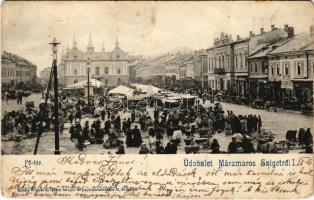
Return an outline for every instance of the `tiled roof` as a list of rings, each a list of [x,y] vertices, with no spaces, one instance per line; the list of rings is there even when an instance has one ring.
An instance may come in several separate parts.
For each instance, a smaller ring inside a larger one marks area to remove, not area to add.
[[[249,57],[250,58],[258,58],[267,56],[267,54],[271,52],[277,48],[291,40],[291,38],[284,38],[282,39],[281,39],[273,43],[269,44],[266,46],[265,46],[258,51],[254,54]]]
[[[35,65],[29,61],[17,55],[4,51],[3,51],[2,55],[0,56],[2,56],[2,60],[6,59],[16,63],[20,65],[25,65],[32,66],[34,67]]]
[[[275,54],[284,53],[288,52],[301,51],[307,48],[308,49],[313,48],[310,50],[314,50],[313,47],[313,38],[310,37],[309,34],[305,33],[301,33],[297,35],[296,35],[290,40],[286,43],[280,46],[268,54]]]
[[[271,44],[281,39],[281,38],[285,38],[287,37],[287,33],[282,29],[276,29],[271,31],[263,33],[263,34],[255,36],[250,38],[249,47],[249,54],[251,55],[257,52],[270,44]]]

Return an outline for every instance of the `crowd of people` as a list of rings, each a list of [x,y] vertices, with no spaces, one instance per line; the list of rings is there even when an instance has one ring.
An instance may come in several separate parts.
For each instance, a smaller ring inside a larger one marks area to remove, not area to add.
[[[127,152],[125,148],[137,148],[138,154],[146,154],[150,153],[159,154],[174,154],[178,153],[178,148],[183,147],[186,153],[198,153],[202,149],[206,149],[206,153],[253,153],[257,152],[270,153],[277,153],[276,144],[274,140],[274,134],[263,129],[261,117],[256,115],[238,115],[229,110],[224,111],[221,104],[217,103],[210,106],[206,106],[201,104],[196,107],[192,105],[188,108],[174,109],[162,109],[160,110],[155,107],[148,107],[142,110],[123,108],[119,109],[113,109],[108,106],[110,104],[108,97],[104,97],[105,101],[100,104],[90,107],[81,97],[60,96],[59,107],[59,129],[61,134],[65,134],[69,133],[69,140],[73,141],[76,147],[82,152],[88,145],[101,144],[101,148],[112,149],[116,149],[115,154],[124,154]],[[10,132],[16,132],[22,135],[37,135],[39,131],[48,131],[54,129],[53,104],[49,101],[47,105],[41,104],[40,109],[30,107],[23,111],[19,111],[5,112],[2,121],[2,134],[6,135]],[[312,136],[310,128],[303,132],[301,129],[301,135],[307,138],[307,142],[303,144],[300,148],[305,148],[305,152],[308,153],[312,151]],[[227,149],[222,149],[218,139],[214,136],[222,133],[226,134],[226,139],[231,138],[230,142]],[[69,123],[69,127],[68,131],[64,131],[65,123]],[[290,148],[292,143],[298,141],[288,140]],[[100,114],[94,111],[100,107]],[[43,120],[43,127],[40,126],[41,120]]]

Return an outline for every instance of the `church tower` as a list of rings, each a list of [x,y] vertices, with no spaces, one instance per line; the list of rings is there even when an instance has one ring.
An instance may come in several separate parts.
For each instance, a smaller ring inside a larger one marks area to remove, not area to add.
[[[75,36],[73,36],[73,49],[77,48],[77,44]]]
[[[115,48],[118,49],[119,49],[119,43],[117,37],[115,43]]]
[[[90,33],[89,38],[87,49],[87,52],[93,53],[94,52],[94,48],[92,44],[92,38]]]

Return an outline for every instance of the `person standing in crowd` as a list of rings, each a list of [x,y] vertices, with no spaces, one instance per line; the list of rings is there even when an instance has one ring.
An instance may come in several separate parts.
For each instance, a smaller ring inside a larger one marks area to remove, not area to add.
[[[139,154],[149,154],[150,153],[149,149],[146,144],[142,144],[139,151]]]
[[[136,124],[134,127],[134,130],[132,131],[133,133],[133,141],[134,147],[139,147],[142,143],[143,142],[142,139],[141,133]]]
[[[125,136],[126,135],[127,127],[127,121],[125,117],[122,122],[122,127],[123,135],[121,136]]]
[[[238,146],[235,138],[233,137],[232,136],[232,141],[229,143],[228,148],[228,152],[231,153],[237,153],[237,150]]]
[[[177,146],[174,140],[170,140],[166,146],[165,150],[165,154],[176,154],[177,152]]]
[[[118,151],[117,149],[116,154],[125,154],[124,142],[122,140],[118,140]]]
[[[83,128],[82,132],[83,138],[85,141],[88,140],[90,140],[90,136],[88,135],[90,135],[89,131],[90,133],[89,126],[89,121],[86,121]]]
[[[212,144],[211,145],[211,151],[212,149],[211,153],[213,154],[221,152],[220,151],[220,146],[217,139],[214,139]]]
[[[105,121],[104,132],[107,136],[109,133],[109,131],[111,127],[111,123],[110,119],[108,119]]]
[[[160,141],[156,141],[156,146],[155,150],[156,154],[164,154],[165,152],[165,150]]]

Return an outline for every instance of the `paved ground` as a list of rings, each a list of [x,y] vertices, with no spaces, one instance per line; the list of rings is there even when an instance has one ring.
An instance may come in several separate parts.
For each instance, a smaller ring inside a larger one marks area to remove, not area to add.
[[[297,113],[293,113],[285,111],[275,112],[268,112],[264,110],[255,109],[245,106],[226,103],[222,103],[224,110],[231,110],[235,113],[245,115],[252,114],[261,115],[263,123],[263,128],[270,130],[275,134],[275,140],[284,140],[286,131],[292,129],[307,128],[313,126],[313,116],[307,116]],[[33,154],[36,138],[29,138],[31,139],[26,139],[20,142],[10,141],[2,141],[2,152],[5,154]],[[75,143],[70,141],[69,136],[68,129],[70,125],[68,122],[65,126],[64,133],[60,135],[60,145],[62,154],[71,154],[81,152],[75,147]],[[54,149],[54,132],[47,132],[42,135],[39,146],[38,153],[41,154],[52,154]],[[8,103],[2,102],[1,109],[2,107],[2,115],[5,110],[15,110],[24,108],[26,100],[34,100],[36,107],[41,100],[39,94],[35,94],[23,100],[23,105],[17,105],[16,101],[9,101]],[[97,154],[107,154],[109,151],[114,153],[117,149],[104,149],[101,145],[92,145],[88,145],[83,152]],[[231,136],[227,136],[223,133],[219,134],[215,134],[214,138],[218,139],[222,151],[226,151],[228,145],[231,140]],[[138,153],[138,148],[126,148],[126,153],[134,154]],[[184,153],[184,144],[178,147],[178,153]],[[147,133],[143,133],[143,139],[145,143],[148,143]],[[168,143],[167,137],[163,142],[164,146]],[[90,118],[84,118],[82,124],[83,124],[85,120],[95,120]],[[125,139],[125,137],[121,137],[120,139]],[[204,150],[204,152],[208,152],[208,150]],[[210,102],[206,102],[207,105]]]

